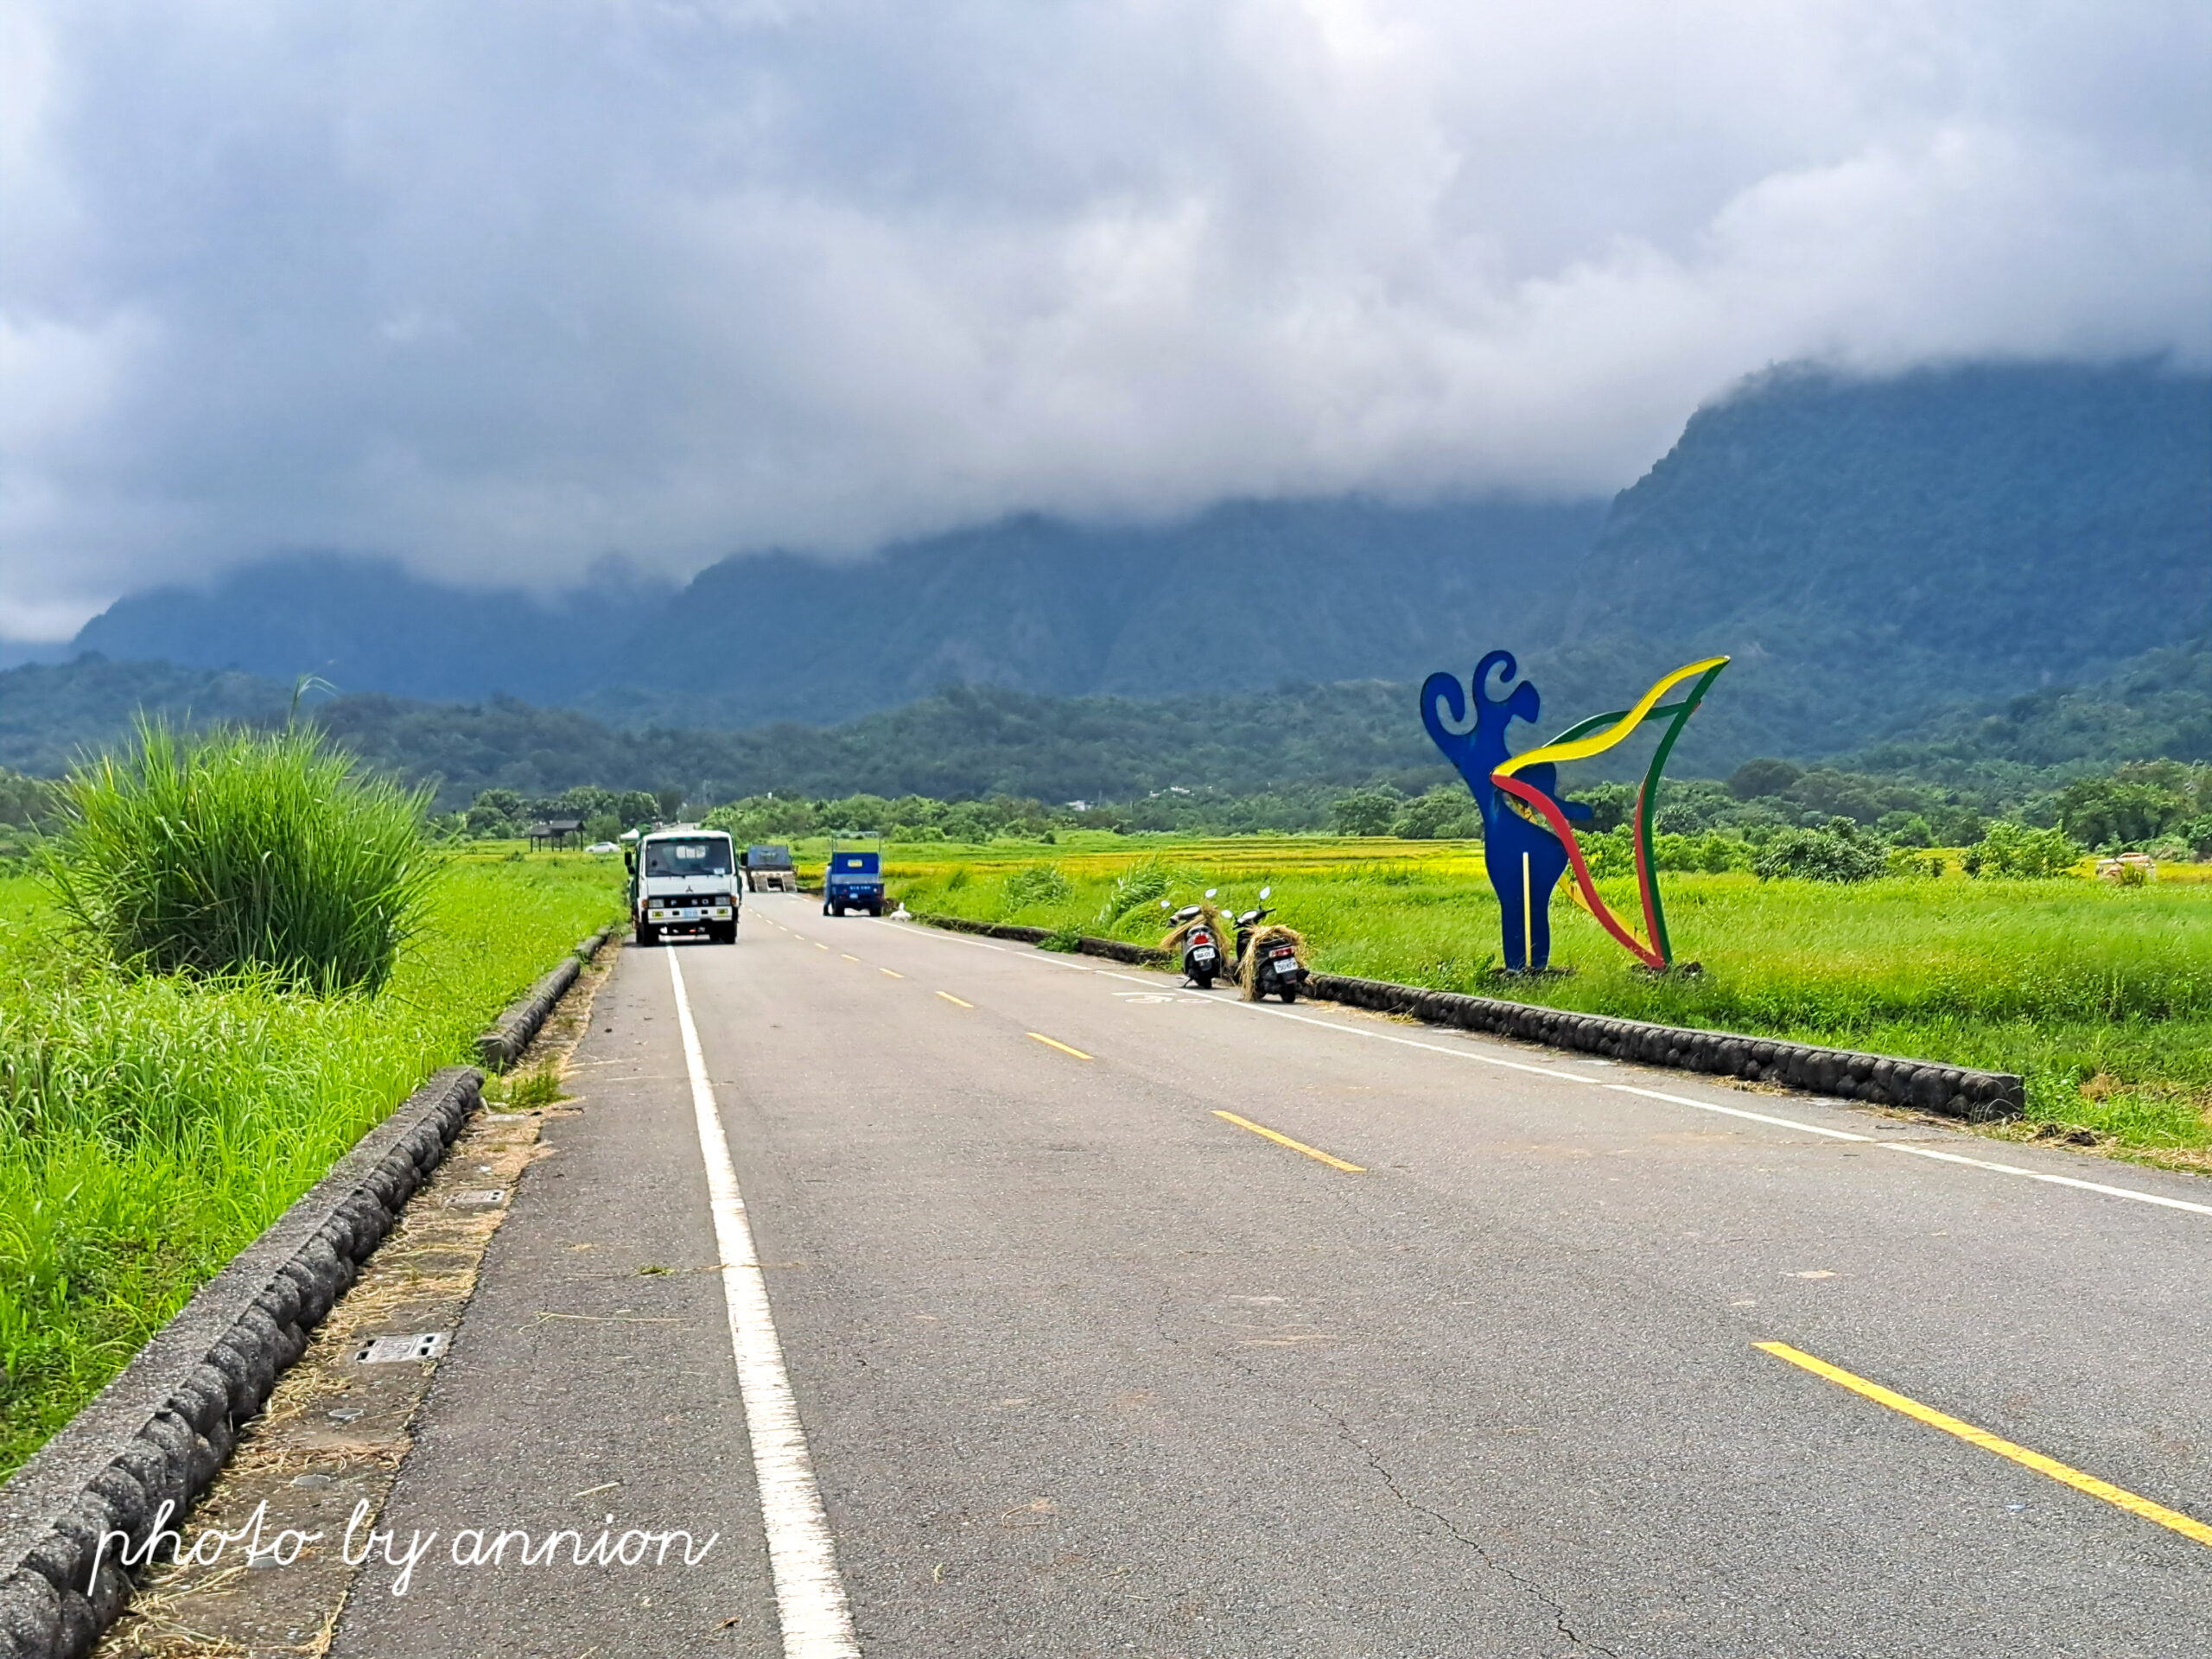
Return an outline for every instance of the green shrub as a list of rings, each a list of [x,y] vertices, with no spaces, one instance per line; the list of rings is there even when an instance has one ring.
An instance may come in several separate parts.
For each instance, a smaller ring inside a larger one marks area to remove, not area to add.
[[[181,737],[158,724],[143,724],[132,753],[86,763],[62,786],[70,826],[45,856],[45,871],[67,915],[121,964],[138,973],[267,974],[279,984],[324,993],[379,990],[391,976],[400,946],[416,926],[435,867],[422,835],[428,795],[362,772],[312,728]]]
[[[1483,834],[1480,810],[1474,798],[1463,785],[1440,785],[1403,804],[1390,823],[1389,833],[1404,839],[1478,838]]]
[[[1036,863],[1016,871],[1007,879],[1004,889],[1005,900],[1010,909],[1018,910],[1034,905],[1050,905],[1064,901],[1072,892],[1072,884],[1057,866]]]
[[[1710,830],[1697,835],[1656,833],[1652,837],[1652,865],[1659,873],[1720,873],[1752,868],[1752,853],[1749,843],[1723,832]],[[1592,875],[1600,879],[1631,875],[1635,868],[1635,842],[1632,830],[1624,825],[1607,831],[1580,830],[1577,837]]]
[[[1586,861],[1593,877],[1603,879],[1630,874],[1635,868],[1633,832],[1624,825],[1605,831],[1585,831],[1577,837],[1583,848]]]
[[[1156,859],[1145,859],[1134,865],[1115,880],[1099,912],[1096,922],[1102,931],[1109,931],[1131,912],[1153,904],[1167,893],[1173,879],[1165,865]]]
[[[1401,808],[1401,799],[1395,791],[1384,787],[1357,790],[1337,799],[1332,805],[1333,821],[1339,835],[1376,836],[1387,835]]]
[[[1963,855],[1961,867],[1969,876],[2042,879],[2063,874],[2082,856],[2082,849],[2061,829],[2037,830],[2015,823],[1999,821],[1990,824],[1981,842]]]
[[[1751,868],[1752,855],[1748,843],[1721,832],[1710,830],[1696,835],[1656,835],[1653,839],[1653,863],[1659,871],[1719,874]]]
[[[1861,835],[1848,820],[1839,820],[1821,830],[1786,829],[1775,833],[1752,865],[1755,874],[1763,880],[1790,878],[1837,883],[1851,883],[1871,880],[1884,874],[1888,865],[1885,848],[1871,837]]]

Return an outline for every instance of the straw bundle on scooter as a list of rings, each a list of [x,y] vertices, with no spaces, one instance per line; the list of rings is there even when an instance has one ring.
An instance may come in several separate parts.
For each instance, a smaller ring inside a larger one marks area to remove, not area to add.
[[[1161,940],[1160,949],[1173,954],[1179,960],[1192,931],[1203,928],[1211,932],[1218,948],[1225,949],[1226,931],[1220,913],[1215,906],[1201,904],[1197,915],[1174,926]]]
[[[1259,964],[1269,946],[1288,944],[1297,954],[1297,958],[1303,965],[1305,944],[1302,936],[1289,927],[1275,924],[1263,924],[1250,931],[1242,941],[1243,953],[1237,977],[1243,992],[1243,1000],[1255,1001],[1261,999]]]

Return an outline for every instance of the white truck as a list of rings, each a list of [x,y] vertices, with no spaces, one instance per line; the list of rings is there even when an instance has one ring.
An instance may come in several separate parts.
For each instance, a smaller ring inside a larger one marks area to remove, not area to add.
[[[629,899],[636,943],[642,946],[657,944],[665,934],[696,934],[723,944],[735,943],[741,902],[733,842],[727,833],[681,824],[643,834],[625,854],[630,874]]]

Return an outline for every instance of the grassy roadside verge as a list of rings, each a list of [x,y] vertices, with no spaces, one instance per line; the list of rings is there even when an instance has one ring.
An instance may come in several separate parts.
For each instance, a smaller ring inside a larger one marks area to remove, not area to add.
[[[13,1468],[106,1382],[204,1281],[262,1230],[436,1066],[473,1058],[473,1037],[585,933],[620,914],[619,867],[578,855],[522,858],[477,855],[452,859],[435,882],[426,925],[403,953],[391,982],[379,996],[318,998],[252,980],[189,987],[172,978],[130,979],[71,945],[42,891],[25,876],[0,877],[0,1475]]]
[[[1669,915],[1681,958],[1701,963],[1701,976],[1656,980],[1632,972],[1625,955],[1562,897],[1554,904],[1554,963],[1574,972],[1534,982],[1493,977],[1498,916],[1474,843],[1255,838],[1115,846],[1086,839],[1050,848],[894,849],[891,886],[909,907],[1156,943],[1161,930],[1158,896],[1185,903],[1209,886],[1243,906],[1269,884],[1281,919],[1306,933],[1319,969],[1667,1023],[1729,1029],[2015,1071],[2026,1078],[2030,1120],[2083,1127],[2121,1151],[2212,1169],[2212,887],[2183,878],[2131,889],[2074,878],[2029,882],[1903,877],[1847,887],[1792,881],[1764,883],[1745,874],[1668,875]],[[1632,906],[1626,882],[1607,896]]]

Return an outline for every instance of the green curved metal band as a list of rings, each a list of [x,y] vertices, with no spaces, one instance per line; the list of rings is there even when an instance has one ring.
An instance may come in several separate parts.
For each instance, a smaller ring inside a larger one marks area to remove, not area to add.
[[[1656,748],[1638,794],[1634,822],[1638,872],[1652,947],[1669,967],[1673,956],[1657,882],[1651,867],[1650,828],[1656,791],[1664,766],[1688,720],[1714,679],[1727,664],[1724,660],[1706,671],[1694,683],[1685,698],[1663,709],[1655,708],[1648,716],[1670,712],[1674,717]]]
[[[1592,716],[1545,741],[1545,747],[1570,742],[1624,717],[1630,711],[1624,709]],[[1692,701],[1657,706],[1646,713],[1646,719],[1675,713],[1693,706]]]

